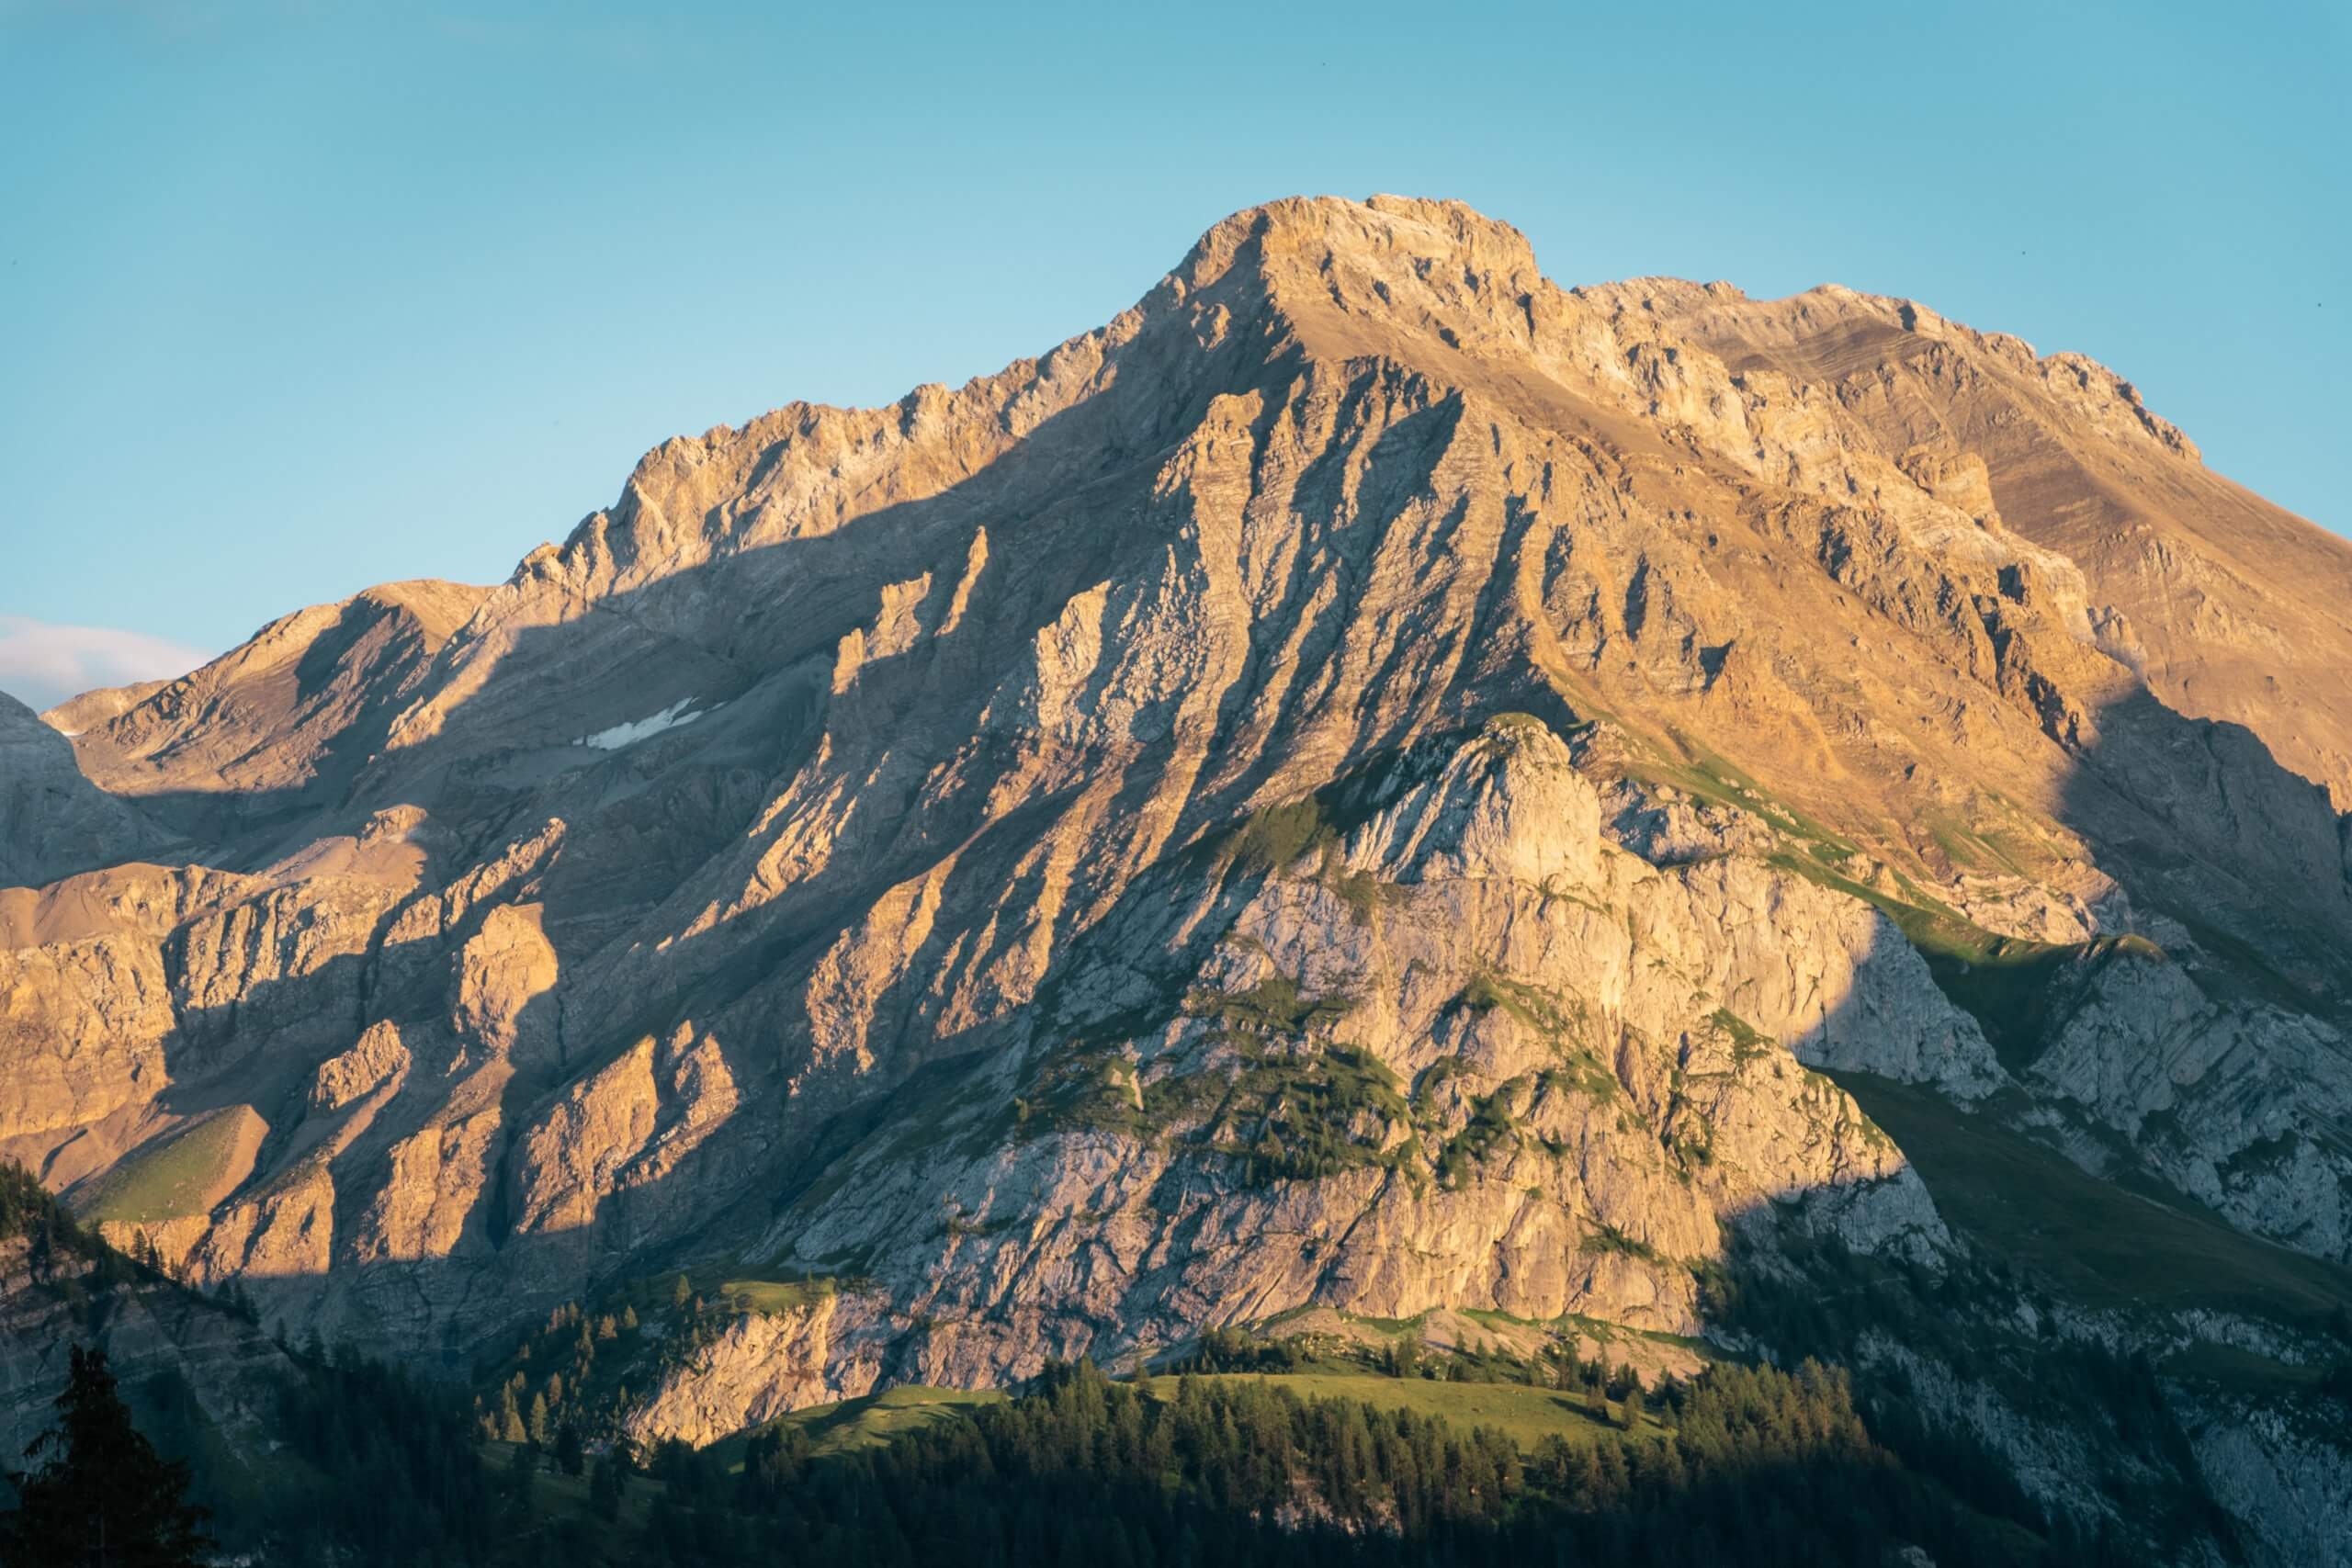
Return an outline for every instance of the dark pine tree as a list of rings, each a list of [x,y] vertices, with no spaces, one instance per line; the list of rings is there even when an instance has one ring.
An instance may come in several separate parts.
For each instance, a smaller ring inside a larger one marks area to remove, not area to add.
[[[609,1453],[595,1460],[590,1478],[589,1493],[592,1509],[600,1517],[607,1521],[616,1520],[620,1514],[624,1493],[624,1484],[618,1465]]]
[[[576,1477],[582,1473],[584,1465],[584,1450],[578,1427],[568,1419],[560,1426],[555,1438],[555,1453],[558,1465],[565,1474]]]
[[[20,1498],[17,1511],[0,1517],[0,1560],[13,1568],[194,1568],[212,1544],[205,1530],[206,1511],[187,1502],[187,1466],[163,1460],[134,1425],[102,1350],[71,1350],[70,1383],[56,1402],[59,1424],[28,1445],[26,1458],[40,1461],[35,1470],[10,1474]]]

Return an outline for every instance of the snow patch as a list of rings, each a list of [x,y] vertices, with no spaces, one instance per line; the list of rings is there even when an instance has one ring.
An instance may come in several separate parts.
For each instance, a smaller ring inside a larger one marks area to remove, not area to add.
[[[684,711],[696,699],[690,697],[682,699],[661,712],[638,721],[624,723],[582,738],[579,743],[594,749],[615,750],[635,744],[652,736],[694,721],[704,716],[700,712],[689,713]]]

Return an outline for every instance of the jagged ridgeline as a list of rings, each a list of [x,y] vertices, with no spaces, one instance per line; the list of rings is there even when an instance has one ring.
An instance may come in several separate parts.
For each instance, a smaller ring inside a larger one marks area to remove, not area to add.
[[[1015,1389],[1080,1358],[1125,1376],[1252,1348],[1289,1359],[1218,1377],[1341,1381],[1372,1408],[1502,1424],[1523,1463],[1603,1416],[1557,1370],[1595,1365],[1676,1414],[1682,1465],[1705,1446],[1668,1391],[1716,1389],[1899,1461],[1939,1502],[1871,1518],[1868,1550],[1916,1544],[1940,1561],[2107,1548],[2132,1560],[2347,1562],[2352,1050],[2346,1047],[2352,547],[2229,483],[2108,370],[1838,288],[1773,302],[1667,279],[1563,290],[1513,230],[1450,203],[1278,202],[1222,222],[1134,310],[1033,362],[872,412],[797,405],[649,454],[618,500],[493,588],[403,582],[288,616],[187,679],[0,716],[10,772],[0,911],[0,1144],[119,1247],[284,1325],[467,1383],[469,1441],[580,1456],[662,1453],[684,1506],[751,1449],[786,1472],[816,1409],[868,1436],[944,1418],[888,1464],[944,1466],[1012,1438],[947,1397]],[[1179,1438],[1154,1402],[1059,1371],[1040,1393]],[[1299,1456],[1283,1519],[1357,1517]],[[1545,1383],[1565,1429],[1453,1391]],[[1528,1507],[1600,1519],[1580,1464]],[[28,1355],[17,1404],[37,1416],[61,1369]],[[1812,1355],[1838,1377],[1774,1382]]]

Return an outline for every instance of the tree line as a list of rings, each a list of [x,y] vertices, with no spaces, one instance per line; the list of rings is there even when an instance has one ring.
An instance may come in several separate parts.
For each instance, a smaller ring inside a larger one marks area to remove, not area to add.
[[[1053,1365],[1020,1396],[902,1433],[872,1450],[819,1454],[802,1426],[787,1423],[752,1436],[732,1469],[713,1453],[668,1443],[639,1461],[622,1445],[597,1456],[583,1491],[549,1492],[535,1474],[551,1457],[521,1443],[502,1474],[485,1463],[470,1412],[454,1393],[346,1352],[300,1366],[276,1416],[291,1462],[250,1515],[220,1520],[222,1540],[260,1545],[266,1562],[349,1564],[828,1563],[1137,1568],[1426,1564],[1878,1565],[1914,1544],[1946,1566],[2097,1562],[2093,1542],[2025,1530],[1972,1509],[1873,1439],[1839,1371],[1721,1365],[1659,1395],[1657,1430],[1552,1437],[1527,1452],[1498,1432],[1348,1399],[1303,1399],[1281,1384],[1193,1372],[1157,1384],[1114,1380],[1088,1363]],[[23,1549],[41,1519],[89,1517],[92,1495],[201,1540],[201,1515],[185,1509],[186,1467],[155,1459],[121,1412],[88,1451],[63,1400],[60,1429],[44,1450],[76,1474],[17,1479],[24,1502],[0,1527],[11,1565],[119,1561],[164,1568],[193,1554],[96,1559]],[[43,1495],[80,1497],[79,1509],[41,1511]],[[91,1406],[77,1350],[74,1397]]]
[[[1312,1398],[1250,1375],[1306,1366],[1306,1344],[1207,1334],[1171,1379],[1119,1380],[1085,1362],[1053,1365],[1012,1400],[953,1414],[865,1450],[820,1454],[802,1423],[777,1424],[719,1453],[669,1442],[643,1455],[603,1430],[584,1444],[578,1391],[613,1376],[602,1362],[639,1328],[626,1302],[606,1310],[560,1309],[519,1345],[483,1400],[343,1349],[290,1348],[270,1427],[264,1484],[230,1485],[193,1393],[165,1377],[141,1395],[158,1443],[139,1435],[101,1355],[75,1353],[73,1384],[0,1521],[0,1559],[12,1565],[121,1561],[164,1568],[189,1559],[206,1533],[264,1562],[352,1565],[673,1563],[1006,1564],[1133,1568],[1426,1564],[1879,1565],[1915,1544],[1943,1566],[2098,1562],[2114,1549],[2048,1521],[1987,1472],[1954,1489],[1944,1473],[1987,1461],[1932,1431],[1867,1416],[1843,1370],[1723,1364],[1645,1389],[1629,1367],[1494,1348],[1434,1356],[1405,1335],[1380,1359],[1396,1377],[1527,1382],[1558,1390],[1608,1418],[1523,1450],[1498,1432],[1352,1399]],[[0,1233],[98,1260],[82,1278],[175,1290],[74,1226],[32,1182],[0,1170]],[[106,1512],[152,1521],[164,1544],[146,1557],[90,1558],[29,1545]],[[1754,1318],[1815,1309],[1757,1294],[1736,1315]],[[2124,1367],[2109,1407],[2136,1408],[2144,1385]]]
[[[756,1435],[732,1477],[694,1454],[656,1455],[664,1495],[648,1515],[637,1550],[642,1562],[786,1562],[816,1555],[832,1562],[1087,1565],[1422,1564],[1882,1564],[1906,1545],[1923,1545],[1940,1565],[2091,1562],[2088,1542],[2041,1536],[1975,1513],[1871,1438],[1843,1374],[1811,1362],[1797,1371],[1719,1365],[1671,1392],[1671,1426],[1652,1437],[1551,1437],[1527,1453],[1499,1433],[1347,1399],[1304,1399],[1282,1385],[1238,1378],[1183,1374],[1170,1396],[1082,1363],[1052,1367],[1022,1396],[904,1433],[875,1450],[821,1456],[790,1426]]]

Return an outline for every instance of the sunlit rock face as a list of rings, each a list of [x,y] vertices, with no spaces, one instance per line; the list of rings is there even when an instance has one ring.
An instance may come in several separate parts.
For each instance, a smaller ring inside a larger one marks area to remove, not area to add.
[[[683,1268],[794,1287],[639,1386],[630,1430],[697,1438],[885,1382],[1001,1382],[1057,1354],[1148,1355],[1212,1325],[1470,1310],[1696,1336],[1731,1238],[1825,1237],[1932,1269],[1963,1246],[1903,1150],[1828,1074],[1908,1086],[1959,1115],[2034,1129],[2084,1166],[2188,1193],[2240,1229],[2340,1263],[2346,1231],[2346,861],[2352,551],[2204,470],[2192,446],[2103,368],[1837,288],[1772,302],[1668,279],[1564,290],[1513,230],[1452,203],[1283,201],[1220,222],[1134,310],[1031,362],[876,411],[795,405],[647,454],[617,500],[490,589],[401,582],[288,616],[187,679],[7,723],[0,962],[0,1146],[198,1282],[241,1280],[264,1309],[401,1352],[455,1354],[619,1280]]]

